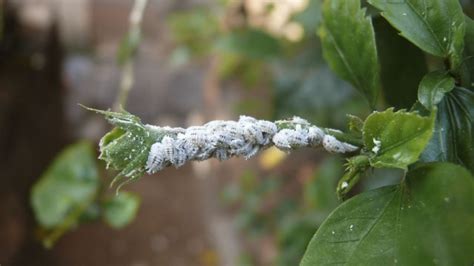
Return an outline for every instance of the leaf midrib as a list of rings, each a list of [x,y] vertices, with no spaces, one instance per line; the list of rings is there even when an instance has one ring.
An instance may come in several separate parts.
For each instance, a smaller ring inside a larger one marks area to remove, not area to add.
[[[408,142],[413,140],[413,139],[418,137],[425,133],[425,132],[420,130],[408,136],[402,140],[399,141],[392,144],[385,148],[383,148],[380,150],[380,154],[382,155],[385,153],[389,152],[397,147],[405,144]],[[395,121],[391,121],[390,123],[394,122]],[[425,124],[424,126],[426,126]]]
[[[423,23],[428,29],[434,39],[435,39],[438,46],[442,52],[446,54],[446,52],[440,41],[435,34],[429,23],[425,20],[424,21],[423,16],[420,15],[414,7],[410,0],[407,0],[406,2],[407,4],[420,19]],[[451,41],[451,36],[449,36],[449,44]],[[451,20],[449,22],[451,25]]]

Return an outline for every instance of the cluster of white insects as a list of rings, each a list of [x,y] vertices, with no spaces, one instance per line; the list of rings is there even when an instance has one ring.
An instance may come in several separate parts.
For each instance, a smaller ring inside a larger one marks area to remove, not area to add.
[[[193,126],[186,129],[178,128],[161,128],[164,132],[170,133],[151,146],[146,166],[147,172],[151,174],[159,171],[168,166],[179,167],[192,160],[202,161],[213,157],[223,161],[235,156],[242,156],[247,159],[255,155],[261,150],[273,145],[282,150],[287,151],[302,147],[316,147],[323,146],[327,151],[335,153],[344,153],[356,151],[358,147],[339,141],[333,136],[324,133],[322,129],[312,125],[307,121],[297,116],[290,120],[275,122],[260,120],[247,116],[240,116],[239,121],[231,121],[215,120],[201,126]],[[286,125],[289,127],[280,129],[278,125]]]

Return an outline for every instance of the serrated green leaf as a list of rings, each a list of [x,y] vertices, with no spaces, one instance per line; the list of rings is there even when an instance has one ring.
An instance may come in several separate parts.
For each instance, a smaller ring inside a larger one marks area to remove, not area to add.
[[[436,71],[428,74],[424,77],[420,84],[418,91],[418,99],[421,104],[426,108],[430,110],[436,106],[443,99],[444,95],[453,89],[455,85],[455,79],[447,73],[442,71]]]
[[[375,105],[380,85],[379,76],[380,69],[379,68],[373,26],[370,18],[366,16],[365,11],[360,5],[360,0],[326,0],[323,5],[323,22],[318,32],[322,42],[323,55],[330,66],[339,76],[348,81],[358,90],[365,95],[371,106]]]
[[[88,206],[94,198],[99,187],[99,177],[95,160],[95,155],[92,146],[89,142],[79,142],[68,147],[59,154],[33,187],[31,195],[31,204],[33,208],[36,219],[43,228],[50,229],[59,226],[72,214],[77,214],[77,219]],[[78,212],[77,210],[83,210]]]
[[[417,99],[417,88],[419,83],[428,71],[424,53],[419,49],[404,38],[400,36],[396,30],[382,17],[376,17],[374,21],[375,34],[377,43],[378,54],[380,59],[381,69],[381,78],[383,94],[385,100],[388,105],[397,108],[410,108]]]
[[[458,0],[432,0],[428,1],[412,0],[368,0],[369,3],[382,11],[382,16],[386,18],[393,26],[399,30],[401,35],[426,52],[444,58],[449,58],[453,69],[457,69],[461,62],[464,40],[465,23],[462,8]]]
[[[113,227],[118,229],[122,228],[130,223],[134,220],[140,204],[140,200],[139,196],[129,192],[122,192],[108,199],[103,203],[103,217],[107,224]]]
[[[421,166],[411,171],[401,185],[384,187],[357,195],[341,205],[332,213],[315,234],[307,249],[300,266],[327,265],[445,265],[470,265],[474,259],[474,227],[470,226],[474,223],[474,179],[464,168],[448,163],[434,163]]]
[[[434,117],[423,117],[417,114],[404,111],[403,110],[395,112],[390,108],[385,111],[372,113],[366,120],[364,125],[363,134],[364,142],[366,149],[373,152],[369,159],[371,166],[379,168],[382,167],[389,167],[405,169],[411,164],[417,161],[420,155],[425,148],[432,135],[434,124]]]
[[[100,152],[99,159],[104,160],[107,164],[107,168],[111,168],[120,171],[113,181],[111,185],[119,183],[119,187],[124,184],[137,179],[145,174],[146,171],[145,167],[151,145],[163,137],[164,133],[157,129],[155,129],[151,126],[144,125],[139,118],[123,110],[119,112],[104,111],[85,107],[88,110],[104,115],[108,122],[117,127],[112,130],[103,137],[99,144]],[[126,180],[122,182],[122,178],[126,178]]]
[[[438,106],[435,128],[432,138],[422,155],[420,160],[425,162],[440,161],[446,161],[462,165],[474,173],[474,92],[461,87],[457,87],[446,95]]]

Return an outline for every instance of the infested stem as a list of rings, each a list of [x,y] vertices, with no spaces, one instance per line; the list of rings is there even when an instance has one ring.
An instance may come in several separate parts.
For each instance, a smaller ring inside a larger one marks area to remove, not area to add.
[[[260,151],[272,146],[287,152],[305,147],[312,148],[321,147],[331,153],[352,154],[360,150],[362,146],[362,141],[354,136],[335,129],[320,128],[299,117],[274,122],[256,119],[248,116],[240,116],[239,121],[214,120],[200,126],[193,126],[186,128],[180,128],[162,127],[143,124],[139,118],[125,111],[115,112],[85,108],[104,115],[107,120],[117,127],[102,138],[100,144],[101,158],[112,168],[120,171],[115,180],[116,182],[125,177],[127,182],[137,179],[146,173],[155,173],[169,166],[179,167],[190,161],[200,161],[215,158],[222,161],[235,157],[242,157],[248,159],[254,156]]]

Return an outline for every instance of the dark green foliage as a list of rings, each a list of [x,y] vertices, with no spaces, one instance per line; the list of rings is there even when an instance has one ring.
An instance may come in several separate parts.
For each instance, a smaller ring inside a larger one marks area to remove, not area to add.
[[[377,46],[381,67],[381,79],[384,99],[388,105],[397,108],[410,108],[415,102],[417,98],[417,87],[422,78],[427,72],[427,66],[425,60],[425,56],[421,50],[399,35],[397,31],[385,20],[381,16],[373,20],[376,36]]]
[[[438,106],[435,129],[431,140],[423,154],[421,160],[426,162],[441,161],[451,162],[462,165],[474,173],[474,92],[464,88],[458,87],[446,95]]]

